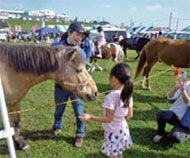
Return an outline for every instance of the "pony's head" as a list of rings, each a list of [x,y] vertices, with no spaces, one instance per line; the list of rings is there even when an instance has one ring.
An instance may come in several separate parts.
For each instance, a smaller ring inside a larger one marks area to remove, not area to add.
[[[59,53],[59,59],[60,63],[59,70],[59,75],[58,79],[60,84],[67,90],[71,91],[81,98],[85,100],[94,100],[97,94],[97,87],[94,81],[87,71],[84,64],[84,60],[83,56],[79,53],[79,49],[76,47],[70,47],[62,49],[61,53]]]

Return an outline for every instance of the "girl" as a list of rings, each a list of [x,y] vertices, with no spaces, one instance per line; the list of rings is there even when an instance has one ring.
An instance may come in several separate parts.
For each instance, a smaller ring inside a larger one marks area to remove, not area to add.
[[[108,158],[122,158],[122,152],[129,147],[132,143],[131,137],[130,136],[128,124],[127,125],[126,119],[132,118],[133,114],[133,101],[132,97],[133,89],[133,84],[131,78],[131,69],[127,64],[121,63],[119,64],[118,64],[111,70],[109,83],[113,89],[113,91],[109,94],[106,97],[103,104],[104,111],[104,115],[100,117],[94,115],[88,114],[84,114],[80,117],[81,121],[93,120],[94,121],[101,122],[104,129],[104,141],[102,145],[102,152],[108,156]]]
[[[97,48],[97,53],[99,53],[95,55],[97,56],[95,57],[102,58],[102,54],[101,47],[106,45],[107,42],[106,41],[103,29],[100,25],[97,29],[98,35],[94,40],[96,48]]]

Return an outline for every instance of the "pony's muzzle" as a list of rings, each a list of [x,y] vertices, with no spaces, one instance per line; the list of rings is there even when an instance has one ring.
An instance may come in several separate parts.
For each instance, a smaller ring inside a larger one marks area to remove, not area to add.
[[[87,94],[86,93],[86,97],[88,101],[92,101],[96,99],[97,93],[96,91],[93,95]]]

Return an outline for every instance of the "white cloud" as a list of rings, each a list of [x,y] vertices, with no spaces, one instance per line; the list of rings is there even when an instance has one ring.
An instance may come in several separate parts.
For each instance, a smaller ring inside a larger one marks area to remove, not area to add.
[[[151,11],[159,10],[163,9],[163,7],[159,5],[148,5],[150,6],[146,6],[145,9]]]
[[[137,11],[137,8],[136,7],[132,7],[131,6],[130,11]]]

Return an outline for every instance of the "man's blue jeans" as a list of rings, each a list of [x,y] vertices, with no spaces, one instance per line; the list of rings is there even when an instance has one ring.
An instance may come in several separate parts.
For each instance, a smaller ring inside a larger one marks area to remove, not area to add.
[[[55,86],[55,90],[54,95],[55,103],[57,104],[65,102],[67,102],[69,98],[70,98],[71,101],[79,98],[74,94],[73,93],[68,91],[63,88],[58,84],[56,82]],[[77,124],[77,128],[76,135],[84,136],[84,122],[81,122],[79,118],[79,116],[83,114],[83,107],[84,103],[83,100],[79,100],[79,101],[72,102],[72,106],[75,114]],[[60,105],[56,105],[56,107],[54,115],[54,128],[58,128],[60,129],[62,128],[63,118],[63,114],[65,110],[66,104],[62,104]]]

